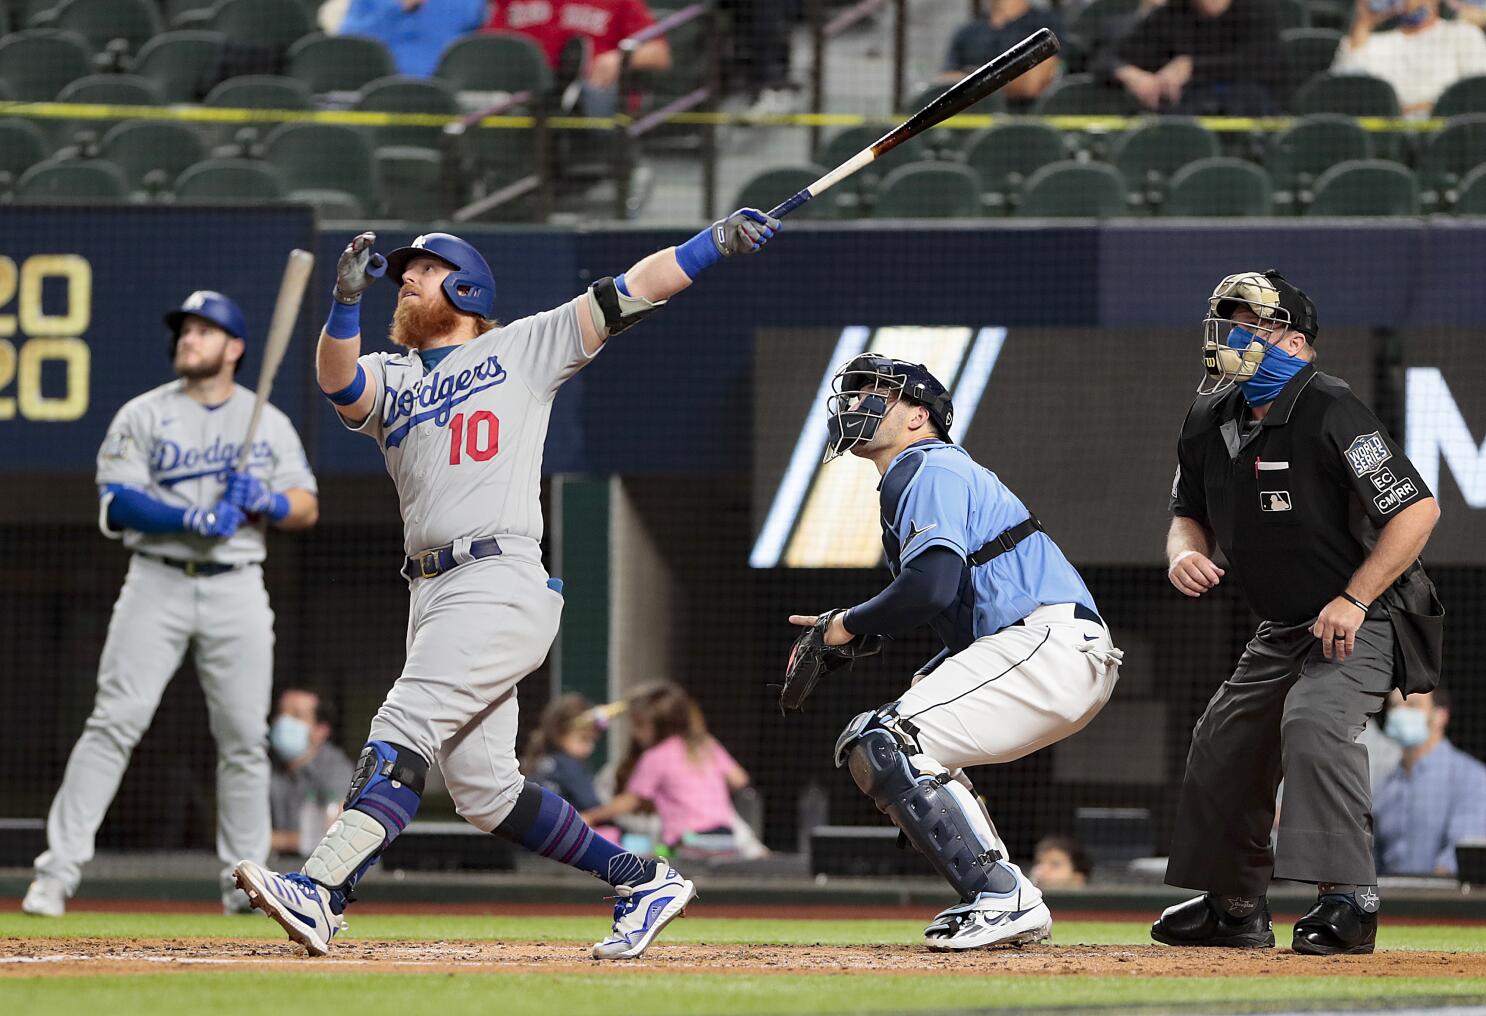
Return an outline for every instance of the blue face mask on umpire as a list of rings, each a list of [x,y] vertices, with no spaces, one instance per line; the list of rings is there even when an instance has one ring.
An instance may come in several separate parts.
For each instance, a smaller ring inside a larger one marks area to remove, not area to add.
[[[1290,355],[1275,345],[1268,343],[1253,330],[1243,325],[1235,324],[1228,334],[1227,344],[1231,349],[1248,350],[1254,342],[1261,342],[1266,346],[1263,357],[1251,377],[1238,383],[1247,402],[1253,406],[1264,405],[1274,401],[1288,382],[1303,369],[1307,361],[1301,358]]]

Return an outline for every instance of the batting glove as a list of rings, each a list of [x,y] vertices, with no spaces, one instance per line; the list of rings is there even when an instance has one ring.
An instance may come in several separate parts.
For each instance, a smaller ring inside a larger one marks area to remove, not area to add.
[[[225,538],[233,535],[246,519],[243,512],[236,506],[224,500],[209,508],[199,508],[195,507],[187,509],[183,521],[184,529],[198,535],[211,538]]]
[[[756,252],[782,227],[782,222],[754,208],[743,208],[714,223],[710,231],[712,240],[721,255],[726,256]]]
[[[367,231],[356,236],[347,246],[340,256],[337,265],[337,277],[333,295],[336,301],[343,304],[354,304],[359,302],[363,293],[375,279],[379,278],[386,272],[386,259],[382,256],[371,251],[377,235],[373,232]]]
[[[265,515],[277,522],[287,513],[287,496],[273,492],[257,478],[245,472],[229,472],[227,476],[223,500],[239,508],[244,513]]]

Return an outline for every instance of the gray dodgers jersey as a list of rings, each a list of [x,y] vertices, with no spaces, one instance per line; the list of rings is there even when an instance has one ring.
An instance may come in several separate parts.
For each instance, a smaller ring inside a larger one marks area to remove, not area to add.
[[[252,392],[236,384],[228,401],[212,409],[187,396],[180,378],[144,393],[127,402],[114,417],[98,454],[96,481],[100,488],[110,484],[129,486],[173,507],[211,507],[221,499],[226,487],[223,473],[233,467],[256,401]],[[297,488],[316,493],[317,487],[298,436],[284,414],[271,404],[266,404],[245,470],[276,492]],[[176,559],[232,564],[258,563],[265,558],[264,524],[245,523],[228,539],[214,539],[187,533],[147,534],[125,529],[122,534],[126,547]],[[100,527],[108,537],[120,536],[106,525],[109,497],[104,495],[100,509]]]
[[[489,331],[449,353],[429,372],[421,360],[414,352],[372,352],[358,358],[377,397],[366,420],[357,425],[341,417],[347,427],[377,439],[398,492],[405,529],[405,550],[409,555],[466,537],[515,536],[533,541],[525,550],[534,554],[544,531],[539,499],[540,468],[552,402],[560,385],[590,360],[584,351],[578,316],[584,296],[566,304]]]

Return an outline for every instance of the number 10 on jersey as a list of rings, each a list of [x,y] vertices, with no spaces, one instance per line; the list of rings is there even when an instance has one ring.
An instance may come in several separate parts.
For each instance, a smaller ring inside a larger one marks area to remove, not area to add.
[[[451,439],[449,465],[459,465],[462,460],[462,453],[475,461],[487,461],[498,453],[499,433],[499,420],[492,412],[482,410],[467,416],[462,413],[454,415],[449,424]]]

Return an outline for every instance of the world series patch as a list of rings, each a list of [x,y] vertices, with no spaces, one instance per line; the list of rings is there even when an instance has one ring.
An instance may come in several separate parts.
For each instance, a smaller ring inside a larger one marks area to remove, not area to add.
[[[1371,433],[1357,436],[1349,445],[1345,453],[1350,466],[1356,476],[1360,478],[1376,472],[1392,455],[1378,430]]]

